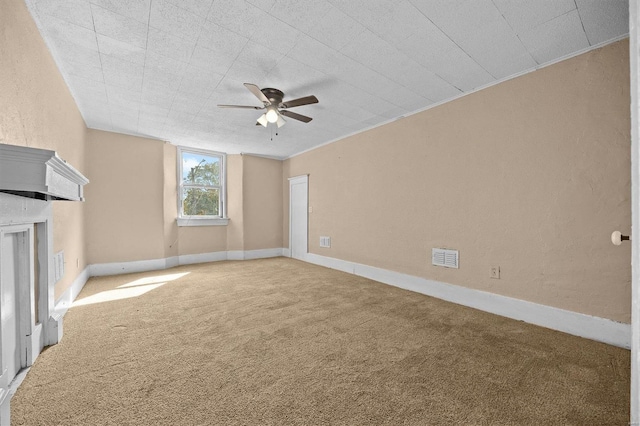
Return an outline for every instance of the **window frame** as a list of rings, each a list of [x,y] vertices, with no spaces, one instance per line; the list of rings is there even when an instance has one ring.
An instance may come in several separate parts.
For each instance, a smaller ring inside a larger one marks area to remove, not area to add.
[[[178,213],[177,220],[178,226],[206,226],[227,225],[229,220],[227,216],[226,205],[226,154],[221,152],[187,147],[181,146],[177,146],[177,201]],[[220,160],[220,186],[198,185],[184,185],[183,180],[183,153],[201,155],[212,157],[218,157]],[[189,187],[194,188],[206,188],[219,189],[219,210],[220,214],[216,216],[212,215],[183,215],[183,195],[184,189]]]

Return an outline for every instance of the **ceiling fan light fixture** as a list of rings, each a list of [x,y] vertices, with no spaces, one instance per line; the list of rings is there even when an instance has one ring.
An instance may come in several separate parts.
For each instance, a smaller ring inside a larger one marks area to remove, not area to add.
[[[289,108],[318,103],[318,99],[312,95],[290,100],[286,102],[283,102],[284,93],[278,89],[272,88],[265,88],[261,89],[254,84],[248,83],[244,83],[245,87],[262,102],[262,106],[238,105],[233,105],[219,104],[218,106],[222,108],[236,108],[262,110],[266,110],[265,113],[258,118],[256,125],[261,125],[267,128],[269,123],[276,124],[278,128],[287,123],[283,116],[305,123],[311,122],[312,118],[307,116],[290,111]]]
[[[265,115],[266,116],[266,120],[270,123],[276,123],[280,117],[275,107],[269,107]]]

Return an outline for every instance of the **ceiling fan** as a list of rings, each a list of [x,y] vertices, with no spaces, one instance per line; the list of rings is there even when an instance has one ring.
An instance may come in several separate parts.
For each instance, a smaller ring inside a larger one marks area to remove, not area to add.
[[[262,102],[263,106],[224,105],[218,105],[218,107],[227,108],[233,108],[254,109],[259,110],[266,109],[266,112],[258,118],[256,125],[261,125],[265,127],[270,123],[275,123],[278,128],[284,125],[286,122],[282,116],[284,116],[307,123],[311,121],[311,117],[299,114],[288,110],[289,108],[311,104],[318,103],[318,99],[314,96],[307,96],[287,101],[283,101],[284,93],[278,89],[270,88],[261,89],[256,85],[249,83],[244,83],[244,86]]]

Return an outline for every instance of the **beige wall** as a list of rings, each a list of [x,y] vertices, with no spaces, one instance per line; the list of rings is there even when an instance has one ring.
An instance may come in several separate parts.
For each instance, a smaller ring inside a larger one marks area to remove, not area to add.
[[[89,264],[156,259],[165,257],[164,244],[164,209],[164,142],[160,141],[96,130],[88,130],[87,153],[88,177],[92,183],[86,188],[86,211],[87,241]]]
[[[282,239],[282,161],[239,155],[227,155],[227,207],[230,220],[228,226],[178,227],[176,221],[178,212],[177,195],[177,146],[160,141],[96,130],[88,130],[87,164],[92,185],[86,190],[87,238],[89,262],[93,264],[158,259],[187,255],[210,253],[231,250],[248,250],[279,247]]]
[[[282,185],[282,161],[246,155],[227,155],[227,214],[230,220],[228,226],[190,227],[180,227],[178,233],[179,253],[183,255],[217,252],[222,251],[251,250],[281,247],[282,235]],[[171,180],[175,182],[175,165]],[[169,195],[169,199],[175,199],[175,192]],[[174,222],[178,207],[172,215]]]
[[[244,165],[243,187],[244,213],[244,249],[249,250],[281,247],[282,237],[282,174],[282,161],[247,155],[243,155]]]
[[[86,127],[73,99],[64,82],[23,1],[0,0],[0,143],[41,148],[53,150],[82,173],[86,174],[85,153],[84,143]],[[56,284],[55,297],[59,297],[72,283],[86,265],[83,203],[56,201],[54,205],[54,252],[64,250],[66,263],[64,277]]]
[[[280,248],[282,239],[282,161],[242,154],[244,155],[227,155],[227,211],[230,219],[227,231],[228,250],[252,250],[272,248]]]
[[[227,171],[226,175],[227,179],[227,214],[230,220],[227,229],[227,234],[228,250],[244,250],[244,229],[243,200],[242,195],[244,190],[243,185],[243,157],[240,155],[227,155]]]
[[[457,100],[300,155],[284,162],[283,212],[288,208],[288,177],[309,173],[309,244],[311,252],[624,322],[630,322],[630,244],[614,247],[609,240],[612,231],[630,232],[630,146],[628,41],[624,40],[461,98]],[[460,250],[460,270],[431,266],[430,257],[433,246]],[[319,235],[332,236],[332,248],[319,248]],[[283,245],[288,247],[288,215],[283,216]],[[491,266],[501,266],[501,280],[489,279]]]

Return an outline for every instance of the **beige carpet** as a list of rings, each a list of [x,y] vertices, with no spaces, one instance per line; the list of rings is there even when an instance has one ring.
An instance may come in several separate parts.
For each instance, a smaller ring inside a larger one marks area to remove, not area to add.
[[[624,425],[628,423],[630,372],[629,351],[477,311],[350,275],[285,258],[239,262],[225,262],[185,266],[159,272],[90,279],[77,301],[95,302],[73,307],[64,318],[63,342],[44,351],[11,402],[13,425],[351,425],[526,424]],[[122,300],[95,301],[135,295]]]

